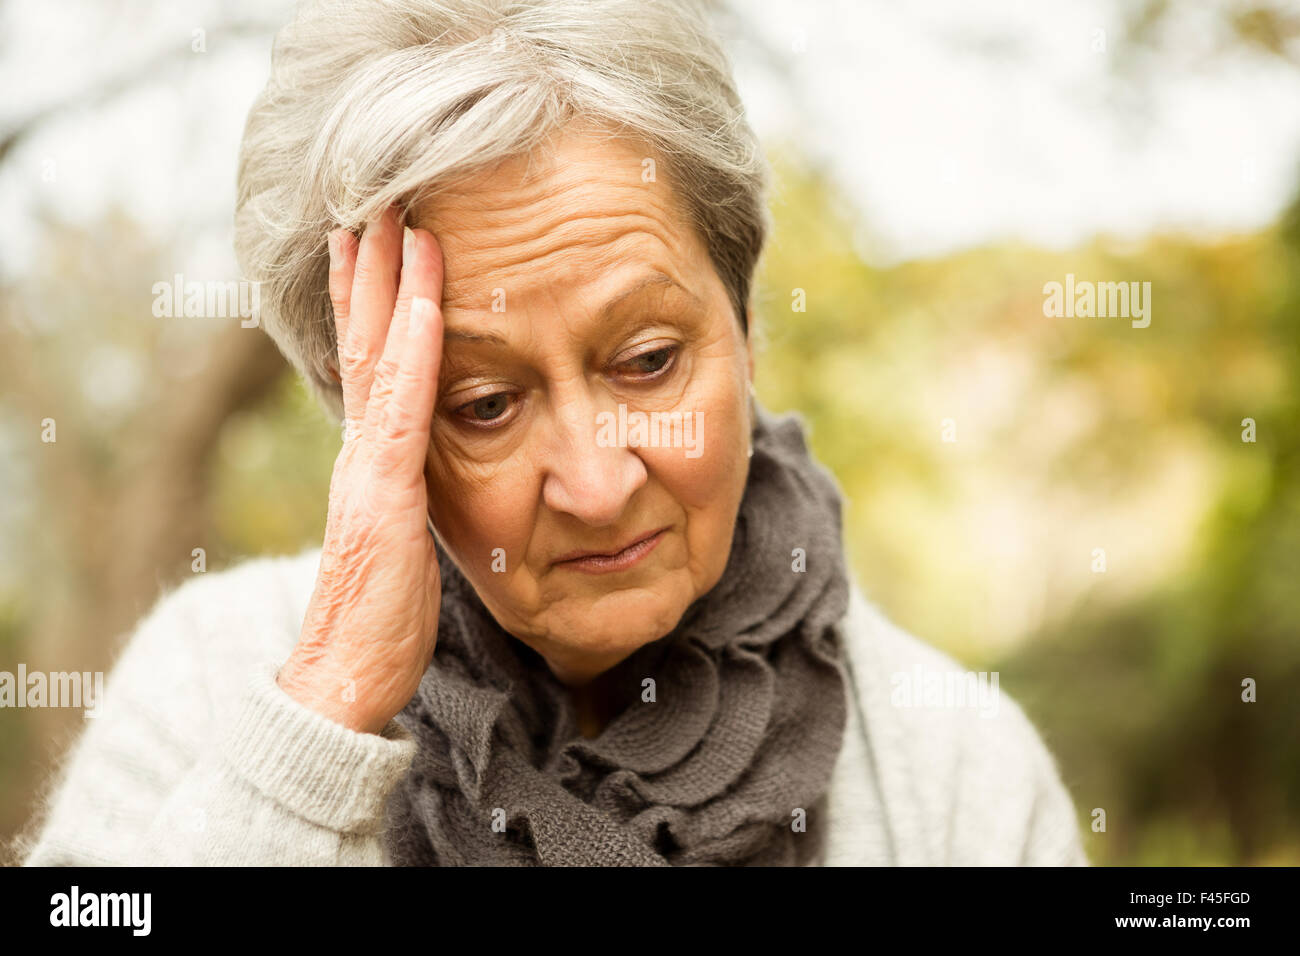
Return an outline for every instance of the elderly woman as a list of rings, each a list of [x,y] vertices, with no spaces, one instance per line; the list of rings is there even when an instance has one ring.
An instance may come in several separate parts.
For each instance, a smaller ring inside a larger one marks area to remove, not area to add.
[[[619,0],[512,3],[353,0],[306,5],[276,41],[270,83],[248,117],[239,172],[236,246],[246,272],[263,281],[263,325],[342,427],[323,546],[294,557],[259,559],[191,581],[163,598],[138,628],[109,678],[105,708],[73,750],[23,851],[29,863],[561,865],[1061,864],[1084,862],[1073,806],[1036,731],[1011,700],[954,701],[928,692],[962,673],[953,661],[893,627],[857,592],[844,559],[838,486],[809,455],[798,416],[774,417],[754,401],[751,284],[767,229],[765,164],[704,11],[683,2]]]

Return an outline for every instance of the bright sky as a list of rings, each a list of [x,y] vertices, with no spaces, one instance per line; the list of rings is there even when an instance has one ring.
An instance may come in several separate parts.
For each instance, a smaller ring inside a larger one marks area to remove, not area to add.
[[[1153,65],[1123,53],[1117,4],[1092,0],[928,0],[916,3],[760,0],[743,4],[750,20],[789,61],[803,108],[795,106],[777,85],[739,64],[745,100],[766,134],[785,129],[832,168],[871,226],[861,250],[878,259],[933,254],[1011,235],[1048,245],[1066,247],[1098,232],[1136,238],[1158,227],[1201,232],[1255,228],[1270,221],[1300,184],[1300,70],[1258,55],[1212,58],[1207,52],[1220,36],[1219,2],[1174,3],[1172,53]],[[1126,68],[1138,79],[1127,87],[1116,78]]]
[[[771,0],[735,0],[743,16],[787,64],[793,84],[783,82],[745,45],[732,45],[741,92],[763,138],[791,137],[828,165],[864,216],[858,251],[878,262],[929,255],[1008,236],[1067,247],[1099,232],[1134,238],[1159,227],[1208,233],[1255,228],[1272,220],[1300,180],[1300,71],[1260,57],[1212,58],[1205,53],[1215,38],[1210,2],[1179,6],[1175,51],[1154,69],[1138,59],[1117,65],[1119,26],[1114,4],[1105,0],[928,0],[922,3]],[[235,155],[246,109],[265,79],[270,39],[227,37],[214,27],[234,4],[129,0],[116,4],[17,0],[0,11],[2,123],[159,50],[182,50],[181,65],[129,97],[51,122],[12,155],[0,175],[0,268],[10,276],[29,260],[30,211],[43,204],[73,219],[98,212],[113,200],[129,208],[178,248],[178,270],[222,275],[231,265],[228,224],[233,200]],[[194,28],[206,28],[205,53],[188,53]],[[1137,81],[1126,86],[1115,79],[1117,66],[1135,71]],[[191,249],[174,237],[203,231],[205,238]],[[249,5],[260,13],[289,3]]]

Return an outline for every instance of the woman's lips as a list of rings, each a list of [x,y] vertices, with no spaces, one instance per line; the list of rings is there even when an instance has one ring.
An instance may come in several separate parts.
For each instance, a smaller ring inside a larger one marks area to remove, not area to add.
[[[633,567],[654,549],[664,532],[669,529],[664,528],[657,531],[622,550],[612,555],[591,555],[557,562],[557,566],[585,573],[596,574],[620,571]]]

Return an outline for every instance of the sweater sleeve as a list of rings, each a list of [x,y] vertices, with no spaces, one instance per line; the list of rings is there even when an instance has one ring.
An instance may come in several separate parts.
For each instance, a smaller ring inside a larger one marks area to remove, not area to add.
[[[1017,701],[1002,693],[997,713],[990,719],[972,715],[969,710],[954,710],[953,715],[962,718],[960,753],[955,762],[953,810],[948,860],[972,865],[1087,866],[1088,861],[1081,842],[1074,805],[1047,744]]]
[[[851,821],[846,829],[861,849],[854,863],[941,866],[1042,866],[1087,865],[1073,802],[1045,740],[1019,704],[984,675],[985,682],[954,659],[893,624],[854,589],[845,634],[861,711],[870,787],[859,772],[854,794],[871,812],[842,813]],[[951,677],[960,678],[950,686],[969,690],[975,677],[975,697],[946,698]],[[924,687],[935,687],[939,697],[930,702]]]
[[[1027,826],[1023,854],[1019,864],[1027,866],[1090,866],[1081,839],[1074,803],[1062,779],[1055,760],[1038,733],[1026,719],[1031,737],[1027,745],[1036,768],[1034,796]]]
[[[996,711],[983,715],[971,708],[954,708],[936,713],[937,720],[956,724],[956,740],[940,762],[948,768],[947,812],[940,817],[946,829],[942,859],[949,865],[1087,866],[1088,861],[1082,847],[1074,805],[1047,744],[1017,701],[1001,693]],[[932,754],[944,753],[941,748],[934,748]]]
[[[274,678],[287,651],[285,630],[293,615],[267,596],[276,561],[260,560],[235,573],[223,572],[188,583],[162,599],[137,629],[105,683],[103,704],[81,733],[42,804],[46,814],[37,835],[18,849],[26,865],[383,865],[381,836],[386,799],[411,763],[416,745],[394,720],[378,735],[357,733],[299,704],[280,689]],[[272,641],[249,639],[249,617],[279,632]]]

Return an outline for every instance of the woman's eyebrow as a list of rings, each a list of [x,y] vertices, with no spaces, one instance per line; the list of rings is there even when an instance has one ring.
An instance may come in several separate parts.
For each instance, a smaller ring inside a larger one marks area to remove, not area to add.
[[[600,309],[596,320],[602,323],[611,319],[617,307],[625,301],[650,289],[659,287],[674,290],[688,298],[694,307],[703,309],[704,305],[700,298],[663,272],[655,272],[644,276],[611,297]],[[444,339],[479,344],[489,344],[504,348],[510,345],[504,335],[491,330],[472,331],[467,329],[446,327],[444,331]]]
[[[643,277],[609,299],[602,307],[598,315],[599,320],[604,321],[610,318],[617,306],[627,299],[655,287],[663,287],[667,290],[673,289],[689,298],[693,305],[702,309],[704,304],[698,297],[665,273],[656,271]]]
[[[508,343],[505,337],[498,333],[490,331],[471,332],[467,330],[452,328],[444,328],[444,340],[452,340],[480,344],[490,344],[502,347],[507,347]]]

